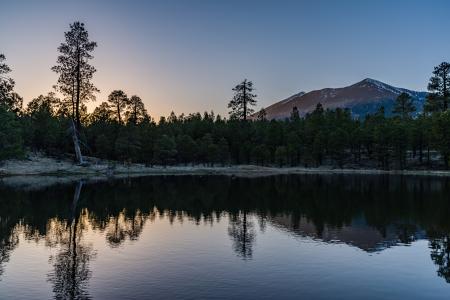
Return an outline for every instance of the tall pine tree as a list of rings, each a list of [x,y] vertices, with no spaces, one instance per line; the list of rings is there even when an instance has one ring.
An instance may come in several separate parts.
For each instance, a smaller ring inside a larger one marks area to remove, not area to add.
[[[108,97],[108,101],[110,104],[114,113],[115,113],[117,120],[121,125],[122,122],[122,112],[127,108],[129,104],[129,100],[126,94],[121,90],[113,90]]]
[[[6,59],[4,55],[0,53],[0,105],[4,105],[6,109],[17,113],[21,110],[22,106],[23,100],[18,94],[13,91],[15,84],[14,80],[7,75],[11,72],[10,67],[4,62]]]
[[[240,84],[236,85],[233,89],[235,93],[233,99],[229,102],[228,106],[231,110],[229,114],[232,119],[239,119],[245,121],[250,115],[254,113],[254,109],[249,106],[256,106],[256,95],[252,93],[254,89],[251,81],[244,79]]]
[[[142,100],[139,96],[134,95],[132,96],[131,96],[128,102],[129,109],[126,113],[126,117],[127,121],[135,125],[139,123],[148,117],[147,110],[146,112],[145,106]]]
[[[57,89],[65,95],[70,100],[66,101],[71,104],[72,117],[76,124],[78,131],[81,126],[81,116],[80,109],[82,104],[90,100],[95,100],[94,93],[99,91],[91,81],[96,70],[89,62],[93,57],[91,53],[97,46],[97,43],[89,40],[89,36],[83,22],[75,22],[70,25],[70,30],[65,33],[65,42],[58,47],[60,54],[57,59],[57,65],[51,68],[53,71],[59,74],[57,85]]]
[[[445,111],[449,108],[450,94],[450,63],[446,62],[442,62],[439,66],[434,67],[433,75],[430,79],[428,86],[428,90],[430,91],[425,107],[428,112]]]

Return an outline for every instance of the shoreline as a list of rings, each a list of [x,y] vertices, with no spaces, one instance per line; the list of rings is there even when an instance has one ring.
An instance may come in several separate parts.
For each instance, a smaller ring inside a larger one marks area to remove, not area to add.
[[[61,160],[40,156],[31,156],[26,160],[10,160],[0,163],[0,183],[7,186],[29,188],[41,188],[55,184],[69,183],[81,180],[88,181],[102,181],[112,179],[152,176],[225,176],[251,178],[284,175],[386,175],[399,176],[450,177],[450,171],[440,170],[391,170],[369,169],[343,169],[328,167],[311,168],[297,167],[267,167],[252,165],[212,166],[208,167],[198,165],[194,166],[159,166],[147,167],[142,164],[135,164],[125,165],[115,162],[92,159],[88,166],[79,166],[68,160]]]
[[[423,170],[419,169],[399,170],[390,170],[359,168],[337,168],[332,166],[310,167],[283,167],[248,165],[234,165],[224,166],[184,165],[166,166],[157,165],[150,167],[143,164],[124,164],[113,161],[109,161],[92,158],[88,158],[88,165],[84,166],[78,165],[67,159],[59,159],[35,155],[22,160],[7,160],[0,163],[0,178],[15,176],[55,176],[59,177],[76,176],[111,177],[127,175],[137,175],[141,176],[152,175],[218,175],[243,177],[252,176],[264,176],[298,174],[341,174],[394,175],[417,176],[437,176],[450,177],[450,170]]]

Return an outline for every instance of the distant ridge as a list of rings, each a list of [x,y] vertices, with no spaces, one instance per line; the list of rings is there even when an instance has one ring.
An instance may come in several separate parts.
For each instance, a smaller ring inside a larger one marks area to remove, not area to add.
[[[349,109],[354,117],[358,118],[362,118],[377,111],[381,106],[385,106],[385,111],[387,115],[391,114],[393,106],[398,95],[403,92],[408,93],[412,98],[418,112],[422,111],[424,103],[427,93],[395,87],[374,79],[368,78],[349,86],[341,88],[326,88],[319,90],[315,90],[307,93],[301,92],[271,105],[265,109],[267,119],[282,119],[290,117],[293,108],[296,106],[301,116],[309,112],[313,111],[318,103],[322,104],[324,108],[334,109],[340,107]]]

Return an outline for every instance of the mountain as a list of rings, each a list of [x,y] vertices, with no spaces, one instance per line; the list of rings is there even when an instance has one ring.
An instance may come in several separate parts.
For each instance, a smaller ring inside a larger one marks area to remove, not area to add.
[[[299,93],[265,108],[267,119],[282,119],[290,117],[293,108],[296,106],[301,116],[309,112],[313,111],[318,103],[321,103],[325,109],[346,108],[350,109],[352,115],[356,118],[363,118],[368,114],[374,113],[382,106],[384,106],[386,114],[390,115],[396,99],[400,93],[405,92],[411,96],[418,112],[422,111],[427,93],[409,90],[392,86],[370,78],[367,78],[357,83],[343,88],[328,88],[312,91],[307,93],[303,92]]]
[[[308,237],[316,240],[320,240],[326,243],[342,243],[359,248],[367,252],[375,252],[383,250],[387,248],[401,244],[409,243],[416,240],[425,239],[426,237],[425,231],[420,228],[416,228],[413,232],[409,232],[406,236],[404,233],[404,226],[397,224],[392,224],[386,227],[383,232],[368,224],[364,218],[360,217],[352,219],[348,224],[340,227],[336,227],[326,224],[323,227],[319,228],[310,220],[306,217],[293,216],[292,214],[279,214],[271,216],[267,219],[271,224],[280,229],[301,237]]]

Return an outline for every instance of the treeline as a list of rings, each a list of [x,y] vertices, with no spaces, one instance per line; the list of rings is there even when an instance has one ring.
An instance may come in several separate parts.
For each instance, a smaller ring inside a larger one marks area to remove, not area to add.
[[[74,140],[81,141],[82,152],[86,155],[112,160],[166,165],[179,164],[246,164],[317,167],[323,165],[334,165],[339,167],[398,168],[448,168],[450,156],[450,113],[448,106],[450,95],[450,63],[443,63],[436,67],[428,85],[429,94],[424,112],[413,118],[414,107],[410,95],[403,93],[397,99],[392,118],[387,118],[383,108],[361,120],[354,119],[349,111],[344,109],[326,110],[319,103],[314,111],[304,116],[294,107],[290,118],[283,120],[267,120],[264,109],[255,113],[252,107],[257,103],[252,81],[245,80],[233,88],[234,95],[228,106],[230,110],[230,118],[226,119],[211,112],[163,117],[157,122],[150,117],[141,98],[135,95],[130,97],[120,90],[112,91],[105,102],[96,107],[92,113],[87,113],[86,102],[95,99],[96,88],[91,81],[96,70],[88,63],[97,44],[89,40],[88,35],[83,23],[75,22],[65,34],[65,42],[60,45],[57,65],[51,69],[60,75],[55,90],[64,97],[60,98],[54,93],[39,96],[23,107],[23,100],[14,90],[14,80],[7,76],[11,69],[5,64],[5,55],[0,55],[0,160],[23,155],[27,151],[41,151],[51,155],[61,155],[74,152]]]
[[[162,117],[156,124],[147,114],[137,120],[130,115],[120,123],[109,106],[103,103],[90,114],[83,114],[81,136],[83,150],[87,155],[113,160],[167,165],[174,164],[246,164],[317,167],[324,164],[342,166],[352,164],[360,166],[385,168],[430,167],[448,164],[450,152],[450,111],[428,115],[422,115],[417,118],[385,117],[383,111],[368,116],[362,121],[353,119],[349,111],[340,109],[324,111],[320,104],[315,111],[302,118],[294,114],[289,120],[264,120],[246,121],[235,119],[226,120],[211,113],[183,115],[177,116],[173,113],[167,118]],[[2,145],[1,158],[17,156],[27,150],[42,151],[50,155],[72,153],[73,147],[69,129],[71,119],[58,110],[56,97],[52,94],[36,98],[22,111],[17,114],[0,107],[0,120]],[[433,149],[441,155],[438,161],[433,160]]]

